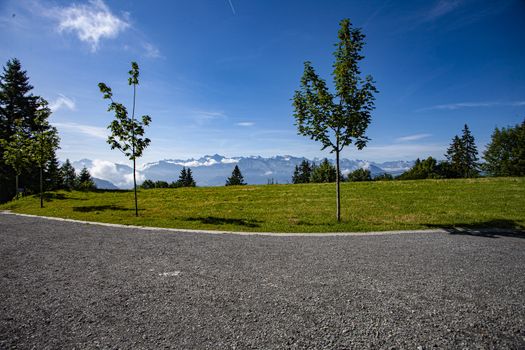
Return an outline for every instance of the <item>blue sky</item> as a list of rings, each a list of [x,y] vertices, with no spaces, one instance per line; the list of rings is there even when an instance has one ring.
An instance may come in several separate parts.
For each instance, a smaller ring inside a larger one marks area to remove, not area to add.
[[[362,152],[350,147],[342,151],[345,158],[377,161],[414,159],[431,155],[441,159],[452,138],[467,123],[473,132],[480,150],[484,149],[494,128],[517,124],[525,117],[525,2],[519,0],[339,1],[204,0],[144,1],[92,1],[4,0],[0,5],[0,60],[3,66],[9,58],[19,58],[38,94],[50,101],[54,111],[50,121],[58,128],[62,140],[59,158],[75,160],[85,158],[127,162],[118,151],[111,151],[105,140],[111,116],[97,86],[101,80],[113,88],[115,99],[129,105],[132,91],[126,82],[131,60],[139,62],[141,74],[138,92],[138,114],[150,114],[153,121],[146,134],[153,140],[140,163],[169,158],[183,159],[217,153],[227,156],[263,155],[330,156],[318,143],[296,134],[290,98],[298,87],[304,60],[309,60],[326,80],[331,81],[332,51],[337,40],[338,22],[346,16],[366,34],[362,72],[373,76],[380,91],[368,134],[372,140]]]

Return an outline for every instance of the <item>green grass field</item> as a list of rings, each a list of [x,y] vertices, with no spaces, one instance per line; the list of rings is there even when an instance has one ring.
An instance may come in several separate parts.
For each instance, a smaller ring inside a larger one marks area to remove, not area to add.
[[[39,208],[39,200],[36,195],[2,205],[0,209],[21,213],[112,223],[175,228],[275,232],[337,232],[418,229],[441,227],[500,227],[525,229],[525,178],[483,178],[479,179],[402,181],[342,183],[342,223],[337,223],[335,219],[335,184],[273,185],[139,190],[139,218],[134,217],[133,196],[131,191],[67,192],[47,193],[44,209]]]

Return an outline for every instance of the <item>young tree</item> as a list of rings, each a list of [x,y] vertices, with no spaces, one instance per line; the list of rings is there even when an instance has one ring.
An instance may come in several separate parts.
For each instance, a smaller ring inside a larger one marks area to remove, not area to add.
[[[490,176],[525,176],[525,118],[522,123],[515,126],[501,129],[495,128],[491,138],[491,142],[488,144],[483,156],[484,160],[483,168]]]
[[[23,131],[21,127],[18,127],[18,130],[12,135],[8,141],[4,140],[0,140],[0,144],[3,149],[3,160],[7,166],[9,166],[14,170],[15,176],[15,198],[18,198],[19,194],[18,187],[19,189],[19,177],[24,170],[30,166],[31,162],[31,152],[33,148],[33,143],[29,136]]]
[[[77,176],[74,168],[71,164],[68,158],[65,162],[60,169],[63,181],[62,183],[62,187],[67,190],[69,191],[75,188],[76,186],[76,180]]]
[[[56,149],[59,147],[59,140],[56,128],[50,126],[47,120],[52,111],[48,107],[48,103],[43,99],[39,99],[39,108],[36,113],[36,117],[37,127],[34,133],[33,138],[31,156],[31,160],[37,164],[39,169],[39,180],[40,203],[40,207],[43,208],[43,199],[44,185],[43,187],[44,178],[43,173],[45,165],[54,157]]]
[[[150,124],[151,118],[147,115],[142,116],[140,121],[135,120],[136,91],[136,87],[139,83],[138,79],[139,75],[139,68],[137,62],[132,62],[128,80],[128,84],[133,86],[133,98],[131,119],[128,115],[128,111],[123,104],[115,102],[112,97],[112,89],[102,82],[98,84],[100,90],[103,94],[103,98],[111,101],[107,110],[115,113],[115,118],[108,127],[111,131],[111,135],[108,138],[107,142],[111,145],[111,148],[120,150],[128,159],[132,160],[133,164],[134,197],[135,201],[135,215],[138,216],[138,207],[136,177],[136,159],[142,156],[143,151],[150,143],[150,138],[144,138],[144,128]]]
[[[77,187],[79,190],[88,191],[96,189],[95,183],[94,182],[89,172],[86,167],[83,167],[77,179]]]
[[[227,186],[242,185],[246,185],[242,174],[237,164],[235,167],[233,171],[232,170],[232,175],[228,178],[225,185]]]
[[[364,58],[361,53],[364,43],[364,35],[361,30],[353,27],[348,19],[343,19],[340,23],[340,29],[338,35],[339,40],[336,51],[334,52],[335,60],[333,73],[334,83],[336,90],[335,94],[330,93],[325,81],[318,76],[309,61],[305,62],[303,75],[300,90],[296,91],[293,98],[294,114],[299,134],[309,137],[314,140],[322,143],[322,149],[327,149],[336,154],[336,219],[340,222],[340,175],[339,156],[344,147],[353,144],[360,150],[365,147],[370,138],[365,136],[365,132],[371,120],[371,112],[374,108],[374,93],[378,92],[370,75],[362,79],[358,63]]]

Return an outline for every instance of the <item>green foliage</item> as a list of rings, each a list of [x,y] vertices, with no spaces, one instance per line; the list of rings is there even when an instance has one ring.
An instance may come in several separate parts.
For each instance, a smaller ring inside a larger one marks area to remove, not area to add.
[[[328,148],[330,152],[336,154],[336,178],[337,220],[340,220],[339,169],[339,154],[345,146],[353,144],[359,149],[364,148],[369,139],[365,136],[365,132],[371,120],[371,113],[374,108],[375,95],[378,91],[371,76],[361,77],[359,62],[365,57],[361,54],[364,44],[364,35],[361,30],[353,27],[348,19],[343,19],[340,23],[340,29],[338,35],[339,41],[336,46],[334,69],[332,73],[336,92],[332,94],[329,90],[325,81],[319,77],[309,61],[304,63],[304,71],[301,81],[300,89],[295,92],[293,99],[294,115],[299,134],[310,138],[321,143],[323,150]]]
[[[294,175],[293,173],[292,179],[292,183],[294,184],[305,183],[309,183],[312,173],[312,165],[314,164],[311,165],[308,160],[303,160],[299,166],[295,166]]]
[[[63,181],[62,184],[62,188],[63,188],[67,190],[71,190],[75,188],[76,186],[76,180],[77,176],[74,168],[71,164],[68,158],[60,168],[60,169]]]
[[[51,159],[47,162],[44,170],[45,184],[47,190],[54,191],[59,189],[63,189],[63,183],[64,181],[58,159],[54,154]]]
[[[310,182],[315,183],[330,183],[336,181],[336,168],[329,162],[327,158],[326,158],[320,163],[319,167],[314,164],[313,163],[311,175]]]
[[[409,170],[397,177],[397,179],[402,180],[407,180],[430,179],[436,179],[443,178],[440,168],[438,164],[437,160],[432,157],[428,157],[428,158],[422,161],[418,158],[415,163],[413,167]]]
[[[3,150],[3,154],[2,156],[4,163],[12,168],[15,174],[15,180],[14,187],[17,199],[18,198],[19,178],[21,173],[31,165],[31,152],[33,148],[33,142],[21,128],[17,128],[16,132],[7,140],[0,140],[0,144]]]
[[[372,181],[371,173],[370,170],[360,168],[348,174],[347,182],[348,181],[353,182],[368,181]]]
[[[525,178],[487,178],[436,180],[353,182],[341,183],[342,202],[352,202],[352,208],[347,205],[343,209],[343,219],[339,224],[332,220],[334,184],[305,184],[270,186],[265,185],[251,186],[205,187],[143,190],[139,193],[143,199],[143,215],[135,218],[131,204],[133,193],[129,191],[59,192],[56,197],[64,196],[64,200],[54,200],[52,193],[44,209],[36,208],[38,198],[30,196],[0,206],[0,210],[11,210],[15,212],[121,224],[178,228],[270,232],[342,232],[419,229],[456,226],[461,227],[484,226],[525,227]]]
[[[242,174],[237,164],[235,167],[233,171],[232,170],[232,175],[228,178],[225,185],[227,186],[246,185]]]
[[[491,138],[491,142],[488,144],[483,156],[484,160],[483,168],[490,176],[525,176],[525,118],[522,123],[511,127],[499,129],[495,128]]]
[[[478,176],[479,172],[479,167],[477,154],[478,153],[474,138],[471,133],[467,125],[465,123],[461,138],[457,136],[454,137],[451,144],[447,150],[446,156],[448,161],[447,169],[448,173],[443,175],[447,177],[454,177],[469,178]]]
[[[76,189],[83,191],[88,191],[95,190],[96,188],[95,184],[89,172],[86,167],[83,167],[76,181]]]
[[[154,189],[155,187],[155,182],[151,180],[148,179],[144,181],[143,182],[140,186],[141,189]]]
[[[387,173],[383,173],[378,175],[373,178],[374,181],[389,181],[394,180],[394,178],[391,174]]]
[[[18,177],[22,179],[23,186],[29,191],[37,187],[37,183],[34,179],[38,169],[30,164],[23,166],[22,155],[16,156],[17,150],[11,148],[8,155],[5,155],[5,146],[8,144],[24,143],[22,140],[30,141],[32,133],[36,128],[35,118],[37,107],[38,96],[34,96],[31,92],[33,88],[30,84],[26,71],[23,71],[19,60],[15,59],[10,59],[3,68],[3,74],[0,75],[0,202],[8,200],[14,197],[16,193],[15,181],[18,184]],[[19,163],[19,167],[23,170],[18,173],[11,165],[6,163],[5,158],[11,158],[11,162]],[[27,149],[21,152],[27,152],[25,156],[29,156],[29,144],[26,144]],[[20,159],[16,162],[12,157]]]
[[[136,159],[140,157],[145,149],[150,143],[150,139],[144,137],[145,127],[149,125],[151,121],[150,115],[143,115],[140,122],[135,119],[136,87],[139,83],[138,79],[139,75],[139,67],[136,62],[132,62],[128,80],[128,84],[133,87],[133,100],[131,117],[129,117],[127,109],[124,105],[113,100],[113,94],[111,88],[102,82],[98,84],[100,90],[103,95],[103,98],[111,101],[108,108],[108,112],[114,112],[115,118],[108,127],[112,133],[108,138],[107,142],[111,145],[111,149],[118,149],[129,159],[133,161],[133,172],[135,203],[135,213],[138,217],[138,212],[136,176]]]

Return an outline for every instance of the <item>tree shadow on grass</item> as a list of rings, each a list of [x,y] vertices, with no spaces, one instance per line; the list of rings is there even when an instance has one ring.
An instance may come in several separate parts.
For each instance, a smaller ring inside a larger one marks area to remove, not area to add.
[[[242,226],[254,228],[256,227],[260,227],[260,223],[263,221],[252,219],[240,219],[222,218],[209,216],[207,217],[191,217],[184,220],[189,221],[198,221],[204,224],[218,225],[222,225],[229,224]]]
[[[73,211],[78,212],[93,212],[110,210],[111,211],[133,211],[136,209],[132,208],[126,208],[121,206],[113,205],[100,205],[96,206],[81,206],[73,207]],[[139,211],[145,210],[143,209],[139,209]]]
[[[476,223],[447,225],[431,224],[426,224],[427,227],[432,228],[439,228],[443,229],[452,235],[465,235],[488,238],[510,237],[519,238],[525,238],[525,226],[513,220],[501,219],[497,219]]]
[[[45,192],[43,195],[44,200],[48,202],[52,202],[54,200],[87,200],[86,198],[72,197],[67,195],[63,193]],[[35,194],[34,197],[39,197],[39,194]]]

